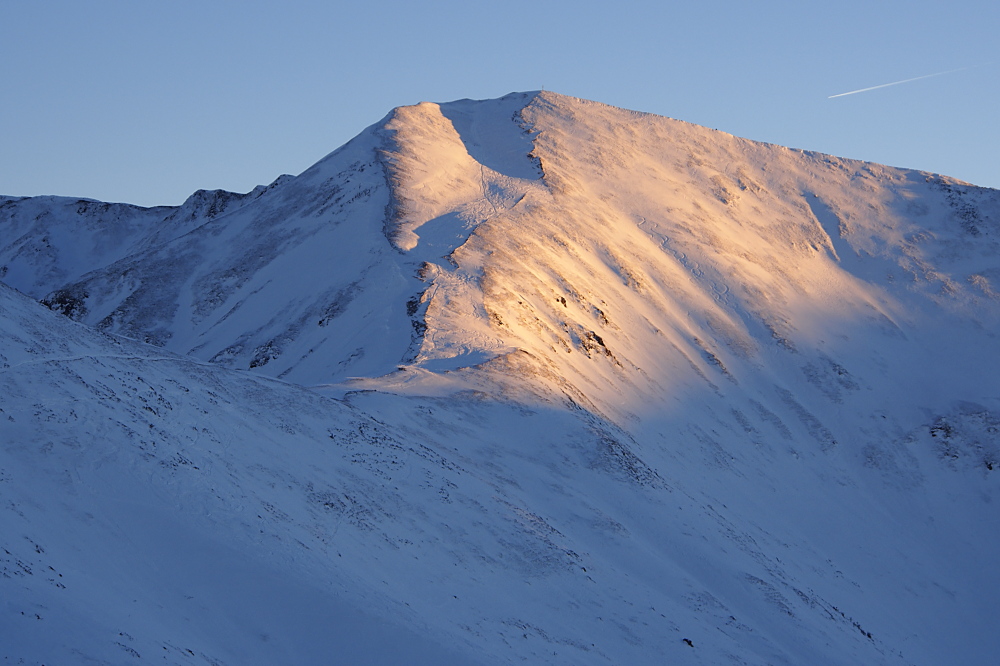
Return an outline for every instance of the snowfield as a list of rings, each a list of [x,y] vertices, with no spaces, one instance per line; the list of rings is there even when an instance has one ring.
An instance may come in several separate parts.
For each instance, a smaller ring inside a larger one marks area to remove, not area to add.
[[[942,176],[757,143],[678,121],[544,92],[399,108],[305,172],[243,194],[198,191],[180,207],[150,208],[53,197],[0,199],[0,606],[0,654],[6,663],[185,664],[990,664],[998,651],[1000,425],[1000,193]]]

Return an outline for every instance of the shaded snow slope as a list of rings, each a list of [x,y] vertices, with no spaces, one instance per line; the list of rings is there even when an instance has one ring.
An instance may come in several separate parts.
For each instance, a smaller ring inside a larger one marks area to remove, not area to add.
[[[19,623],[11,658],[53,659],[73,652],[114,662],[160,655],[175,663],[253,663],[259,645],[261,662],[329,663],[329,650],[362,650],[375,664],[412,642],[418,660],[592,664],[627,663],[989,663],[1000,646],[992,626],[992,603],[999,592],[1000,520],[994,510],[1000,461],[1000,301],[1000,193],[939,176],[756,143],[682,122],[544,92],[400,108],[302,174],[243,195],[201,191],[180,207],[150,209],[56,198],[0,199],[0,271],[5,282],[81,322],[163,347],[97,334],[4,289],[3,464],[6,612]],[[72,628],[95,597],[102,602],[87,631]],[[264,581],[247,592],[229,592],[235,576]],[[358,641],[341,621],[357,613]],[[63,637],[40,648],[42,632]]]
[[[371,506],[402,506],[406,501],[396,489],[371,493],[385,475],[371,459],[385,454],[384,435],[369,416],[292,386],[228,372],[125,339],[108,338],[43,310],[0,284],[3,339],[0,378],[4,398],[0,412],[0,535],[0,655],[12,663],[143,663],[205,664],[332,663],[393,663],[472,663],[448,635],[427,637],[421,619],[350,569],[370,570],[379,557],[346,535],[364,528]],[[344,556],[354,563],[334,567]]]
[[[3,412],[0,416],[3,554],[1,655],[31,663],[58,661],[205,663],[494,663],[939,663],[947,654],[973,664],[997,646],[989,628],[995,579],[990,566],[996,553],[995,479],[976,469],[968,454],[972,441],[986,443],[1000,420],[982,411],[957,412],[903,441],[912,482],[903,486],[883,468],[832,470],[830,460],[744,450],[739,468],[709,464],[698,449],[635,438],[584,411],[509,403],[472,390],[437,399],[361,391],[333,401],[301,388],[193,362],[141,344],[99,336],[3,289]],[[942,460],[940,441],[954,450]]]

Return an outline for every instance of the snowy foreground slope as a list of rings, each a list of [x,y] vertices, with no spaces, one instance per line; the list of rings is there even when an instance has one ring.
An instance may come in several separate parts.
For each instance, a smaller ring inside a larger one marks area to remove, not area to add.
[[[909,664],[996,663],[1000,518],[995,508],[1000,460],[1000,193],[939,176],[756,143],[696,126],[545,92],[400,108],[307,171],[247,193],[199,192],[178,208],[143,208],[51,197],[0,200],[0,319],[5,341],[0,366],[0,654],[10,663],[210,663]]]

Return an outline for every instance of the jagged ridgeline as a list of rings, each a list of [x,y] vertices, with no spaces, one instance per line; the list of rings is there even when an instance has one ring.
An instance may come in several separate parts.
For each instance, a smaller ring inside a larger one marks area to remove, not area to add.
[[[0,426],[3,553],[0,654],[9,659],[125,661],[165,657],[174,663],[328,663],[332,651],[377,663],[403,659],[427,663],[989,663],[1000,647],[990,611],[999,592],[1000,518],[992,506],[1000,480],[1000,193],[942,176],[758,143],[679,121],[545,92],[399,108],[309,169],[244,194],[200,190],[179,207],[146,208],[56,197],[0,198],[0,305],[5,313]]]

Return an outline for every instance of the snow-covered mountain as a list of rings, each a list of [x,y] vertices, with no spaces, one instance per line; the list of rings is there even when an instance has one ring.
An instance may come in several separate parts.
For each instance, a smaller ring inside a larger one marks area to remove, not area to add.
[[[1000,647],[993,617],[998,593],[1000,422],[1000,193],[940,176],[757,143],[682,122],[544,92],[399,108],[311,168],[245,194],[199,191],[180,207],[151,208],[49,197],[0,200],[0,302],[4,340],[0,423],[1,655],[15,663],[344,663],[918,663],[992,663]]]

